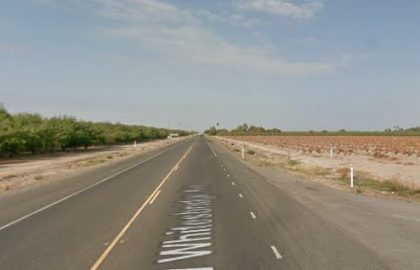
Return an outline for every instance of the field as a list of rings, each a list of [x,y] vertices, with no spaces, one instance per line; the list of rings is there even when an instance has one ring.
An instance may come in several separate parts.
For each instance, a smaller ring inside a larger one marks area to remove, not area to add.
[[[241,148],[245,149],[246,159],[255,160],[259,166],[268,166],[280,168],[303,174],[316,181],[320,181],[334,187],[347,189],[349,184],[350,168],[354,169],[355,185],[358,193],[389,194],[395,194],[420,200],[420,136],[353,136],[349,135],[337,136],[322,136],[306,135],[292,136],[287,135],[275,136],[261,136],[253,135],[241,136],[220,136],[216,137],[219,141],[234,152],[239,153]]]
[[[350,155],[354,154],[371,155],[380,158],[386,158],[392,156],[420,157],[420,136],[334,136],[231,136],[230,138],[243,141],[273,145],[306,154],[315,154],[330,153],[332,148],[334,154],[343,155]]]

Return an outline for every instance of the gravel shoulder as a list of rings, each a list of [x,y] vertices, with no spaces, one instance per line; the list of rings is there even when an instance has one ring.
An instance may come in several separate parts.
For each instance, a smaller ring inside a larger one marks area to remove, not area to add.
[[[144,154],[163,147],[179,142],[180,139],[160,140],[140,143],[135,147],[132,145],[120,145],[94,148],[86,150],[64,152],[34,156],[30,156],[18,159],[10,160],[0,160],[0,194],[5,192],[8,193],[30,186],[42,183],[44,184],[53,181],[58,180],[69,175],[100,167],[114,162],[130,158],[137,155]]]
[[[308,177],[274,166],[262,166],[256,155],[248,155],[245,160],[241,160],[241,153],[234,151],[231,144],[222,143],[214,138],[214,147],[225,153],[224,160],[239,160],[244,163],[256,173],[262,177],[261,181],[265,180],[273,185],[273,189],[278,189],[278,192],[294,201],[321,219],[325,225],[332,224],[342,233],[354,239],[383,259],[393,269],[420,269],[420,203],[409,200],[392,200],[382,197],[364,196],[360,194],[347,192],[343,190],[333,188],[316,181],[308,181]],[[277,226],[288,224],[294,218],[308,218],[308,214],[304,211],[297,213],[288,213],[287,220]],[[254,189],[259,192],[257,182]],[[244,170],[243,174],[251,174]],[[303,232],[309,228],[301,228]],[[317,232],[322,234],[322,228]],[[359,259],[355,256],[354,260]]]
[[[214,137],[212,138],[240,156],[243,147],[245,150],[245,154],[247,159],[252,161],[262,167],[273,167],[285,170],[304,177],[315,182],[320,182],[331,187],[343,190],[371,195],[402,198],[410,200],[420,201],[420,159],[411,157],[410,161],[401,159],[397,160],[390,160],[376,159],[372,157],[356,154],[348,156],[342,156],[336,155],[332,157],[324,155],[307,155],[272,145],[267,145],[223,137]],[[349,167],[353,167],[355,171],[355,177],[359,182],[353,190],[349,188]]]

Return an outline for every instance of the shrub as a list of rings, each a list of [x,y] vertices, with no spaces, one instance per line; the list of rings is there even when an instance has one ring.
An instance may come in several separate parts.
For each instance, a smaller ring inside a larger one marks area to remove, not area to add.
[[[11,137],[1,140],[0,145],[0,153],[3,153],[9,156],[10,157],[17,155],[23,152],[25,149],[24,141],[22,139],[14,137]]]
[[[247,154],[252,155],[256,154],[256,152],[255,151],[250,149],[250,150],[247,151]]]
[[[350,169],[348,168],[340,168],[336,170],[337,174],[339,175],[341,179],[345,179],[345,178],[349,177]]]

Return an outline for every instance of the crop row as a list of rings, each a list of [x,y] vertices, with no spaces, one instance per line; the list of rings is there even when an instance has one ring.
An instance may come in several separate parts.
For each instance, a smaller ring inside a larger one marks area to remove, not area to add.
[[[420,136],[397,136],[393,137],[389,136],[235,136],[234,138],[242,141],[255,142],[269,145],[273,145],[284,148],[310,154],[315,153],[327,153],[332,149],[336,154],[348,155],[356,153],[370,154],[379,157],[384,157],[389,154],[413,156],[420,157]]]

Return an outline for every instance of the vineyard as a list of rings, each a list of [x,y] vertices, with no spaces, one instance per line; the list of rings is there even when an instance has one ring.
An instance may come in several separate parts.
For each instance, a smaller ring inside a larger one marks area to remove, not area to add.
[[[381,158],[391,155],[403,155],[413,157],[420,157],[420,136],[338,136],[235,136],[230,137],[242,141],[254,142],[269,145],[274,145],[283,148],[300,152],[304,154],[328,153],[333,149],[334,153],[341,155],[361,154],[370,155]]]

